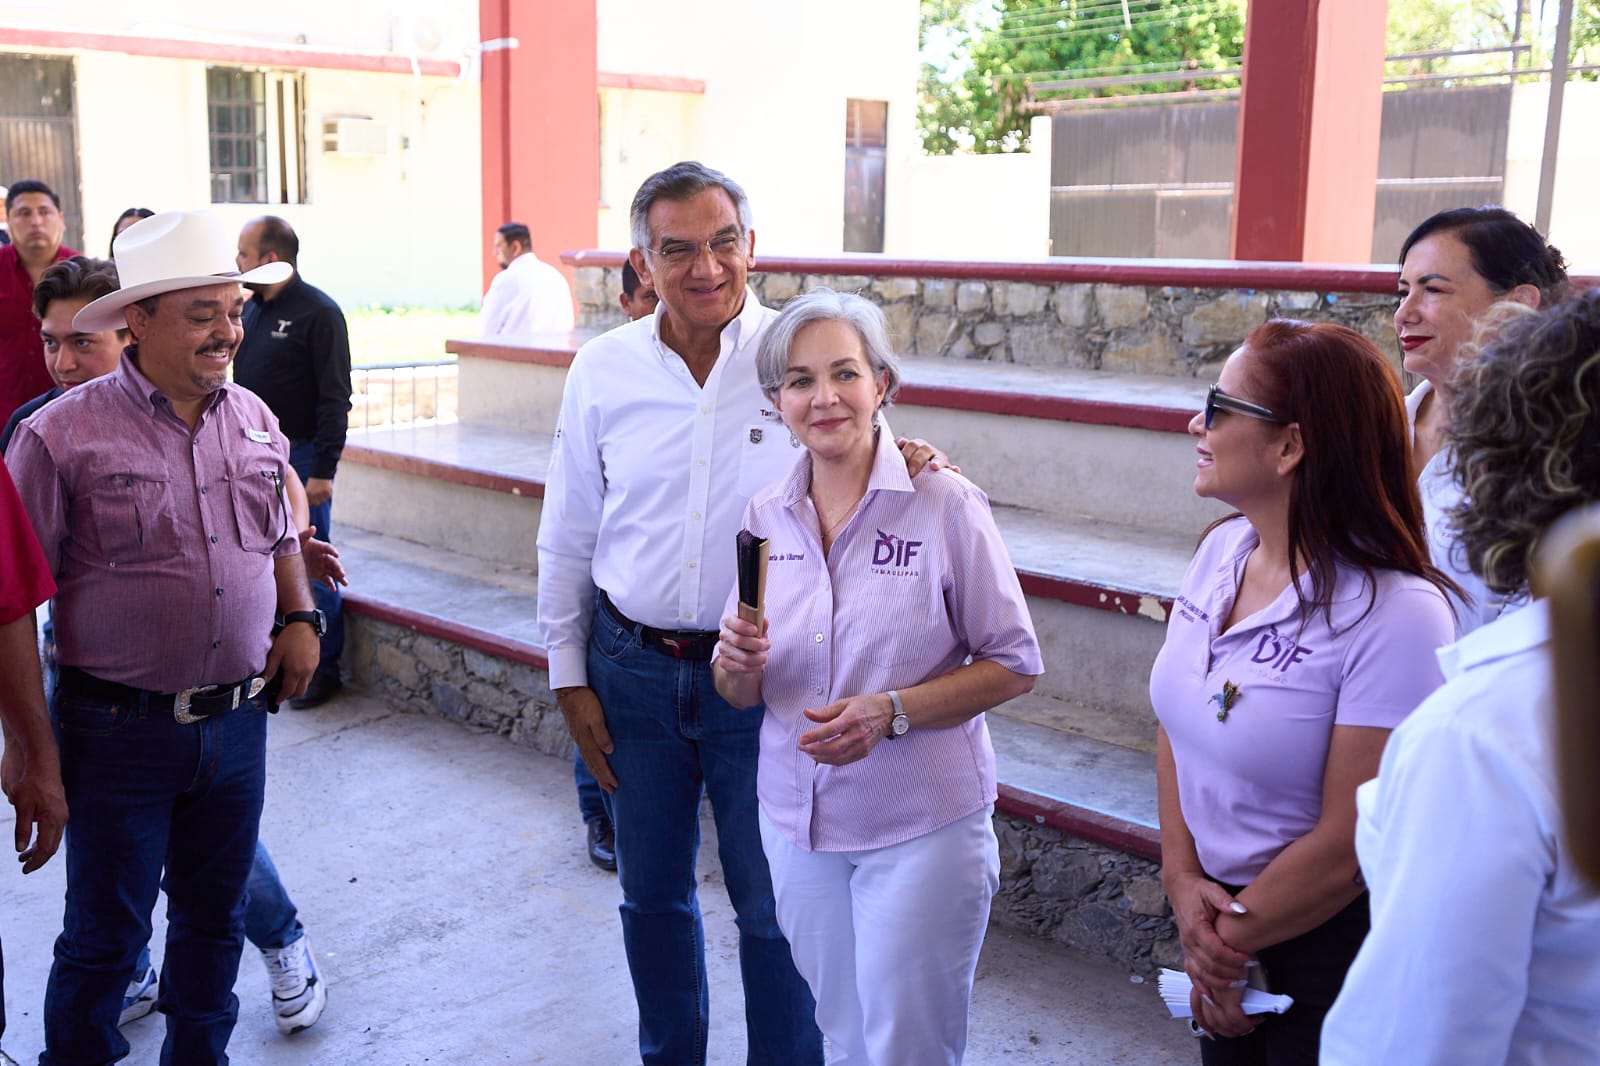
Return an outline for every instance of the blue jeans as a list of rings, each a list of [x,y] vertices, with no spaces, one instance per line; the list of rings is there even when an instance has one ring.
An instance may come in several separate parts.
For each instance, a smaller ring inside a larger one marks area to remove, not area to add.
[[[643,1063],[688,1066],[705,1063],[709,1009],[702,919],[696,896],[700,801],[703,789],[711,798],[725,883],[735,912],[746,1009],[749,1064],[822,1064],[822,1038],[814,1019],[815,1005],[776,920],[773,892],[757,823],[756,775],[762,707],[736,711],[715,693],[709,663],[672,659],[646,646],[597,602],[587,661],[589,682],[601,702],[616,751],[608,758],[620,784],[611,800],[623,903],[620,908],[624,942],[639,1011],[640,1052]]]
[[[344,644],[344,624],[342,616],[342,598],[340,592],[320,582],[313,585],[314,605],[326,615],[326,629],[321,639],[320,660],[317,673],[339,678],[339,663]],[[314,442],[308,441],[292,445],[289,460],[291,466],[303,482],[308,480],[314,455]],[[310,507],[310,520],[316,531],[315,536],[319,539],[331,542],[331,500]]]
[[[610,820],[604,792],[581,758],[581,754],[574,753],[574,776],[580,814],[585,824],[600,819]]]
[[[244,933],[249,942],[259,950],[278,949],[299,939],[305,932],[297,917],[297,909],[290,898],[266,849],[258,840],[245,890]],[[143,974],[152,962],[147,942],[140,952],[133,972],[135,976]]]
[[[243,893],[255,850],[265,777],[265,708],[258,698],[232,712],[191,725],[178,725],[170,711],[150,707],[147,697],[123,704],[66,694],[58,688],[52,702],[70,818],[65,841],[67,883],[62,934],[57,939],[44,1004],[45,1047],[39,1066],[114,1062],[130,1052],[117,1027],[122,1000],[141,947],[148,942],[158,887],[168,895],[168,931],[158,1008],[168,1017],[161,1066],[223,1063],[239,1005],[232,991],[243,945]]]

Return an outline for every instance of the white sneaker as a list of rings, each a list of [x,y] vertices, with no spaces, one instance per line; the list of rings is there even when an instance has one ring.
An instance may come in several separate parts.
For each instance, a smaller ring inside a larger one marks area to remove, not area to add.
[[[303,934],[300,938],[280,949],[263,949],[261,953],[268,970],[273,989],[273,1008],[277,1027],[282,1034],[288,1035],[307,1029],[316,1023],[326,1006],[327,996],[309,944],[309,937]]]
[[[130,981],[125,994],[118,1022],[119,1027],[146,1016],[154,1009],[157,990],[157,978],[153,966],[147,966],[143,974],[136,974]]]

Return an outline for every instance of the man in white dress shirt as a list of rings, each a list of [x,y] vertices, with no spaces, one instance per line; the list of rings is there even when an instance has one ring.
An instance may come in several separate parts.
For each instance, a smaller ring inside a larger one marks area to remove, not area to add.
[[[572,292],[566,278],[558,268],[539,259],[532,250],[530,231],[525,224],[512,221],[499,226],[493,240],[493,250],[502,272],[493,278],[482,303],[481,322],[483,336],[572,330],[575,322]]]
[[[755,247],[748,200],[737,183],[697,163],[680,163],[645,180],[633,202],[631,263],[661,297],[657,312],[606,333],[581,347],[567,376],[539,530],[539,613],[554,692],[582,757],[613,801],[624,944],[636,993],[642,1062],[680,1065],[705,1063],[709,1009],[695,866],[702,790],[711,798],[725,883],[736,914],[751,1064],[821,1064],[823,1051],[811,997],[776,921],[772,889],[759,834],[755,784],[761,709],[735,710],[716,695],[709,661],[735,567],[735,538],[746,499],[756,489],[782,476],[800,453],[756,382],[755,357],[761,336],[774,316],[745,286]]]

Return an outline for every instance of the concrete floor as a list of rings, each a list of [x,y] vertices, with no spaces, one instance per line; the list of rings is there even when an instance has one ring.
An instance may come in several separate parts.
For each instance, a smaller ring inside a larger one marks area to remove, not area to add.
[[[362,694],[347,694],[314,712],[283,712],[271,723],[268,796],[262,834],[306,923],[330,989],[330,1005],[317,1027],[291,1038],[280,1037],[272,1022],[266,973],[247,944],[237,986],[242,1010],[230,1049],[234,1063],[282,1066],[361,1064],[636,1063],[635,1015],[618,928],[616,878],[592,867],[583,856],[569,765],[441,719],[399,713]],[[1152,982],[1135,986],[1126,974],[1036,939],[992,928],[978,972],[967,1063],[976,1066],[1023,1062],[1071,1066],[1191,1064],[1197,1059],[1193,1038],[1166,1017]],[[40,1013],[52,942],[59,928],[64,866],[60,856],[32,876],[0,871],[0,930],[6,955],[7,1052],[31,1063],[42,1045]],[[712,997],[711,1064],[733,1066],[745,1058],[732,912],[721,887],[708,818],[702,872]],[[156,1062],[164,1020],[156,1014],[128,1026],[132,1063]],[[0,834],[11,836],[11,809],[5,805]]]

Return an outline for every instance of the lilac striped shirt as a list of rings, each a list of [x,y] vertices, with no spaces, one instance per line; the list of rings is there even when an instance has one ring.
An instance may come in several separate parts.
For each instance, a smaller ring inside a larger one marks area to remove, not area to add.
[[[268,407],[252,393],[230,383],[213,393],[193,432],[125,354],[116,372],[74,388],[20,424],[5,458],[59,588],[53,608],[59,660],[103,679],[165,694],[200,685],[235,682],[257,673],[265,663],[277,601],[273,559],[300,551],[281,490],[289,447]]]
[[[851,696],[906,688],[946,674],[973,656],[1031,676],[1044,671],[1026,602],[983,493],[961,476],[944,470],[909,479],[901,456],[887,432],[881,435],[865,498],[823,558],[817,516],[808,496],[811,474],[809,454],[802,457],[787,480],[757,492],[745,511],[745,528],[770,540],[766,607],[772,649],[761,687],[766,709],[760,739],[758,794],[763,811],[784,836],[803,850],[846,851],[888,846],[931,832],[990,804],[997,797],[994,756],[983,714],[950,729],[914,729],[903,738],[880,740],[866,758],[845,766],[822,766],[797,749],[799,735],[816,726],[801,713]],[[726,610],[736,608],[736,588]]]

